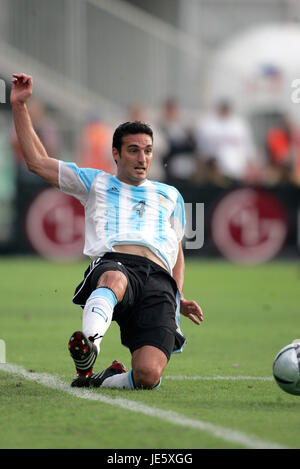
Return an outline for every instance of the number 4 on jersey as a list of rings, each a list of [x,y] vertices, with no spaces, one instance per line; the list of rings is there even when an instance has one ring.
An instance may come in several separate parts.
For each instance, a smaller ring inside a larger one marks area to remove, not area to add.
[[[133,206],[133,210],[134,210],[138,213],[139,217],[142,217],[145,209],[145,202],[146,201],[142,200],[140,201],[136,204]]]

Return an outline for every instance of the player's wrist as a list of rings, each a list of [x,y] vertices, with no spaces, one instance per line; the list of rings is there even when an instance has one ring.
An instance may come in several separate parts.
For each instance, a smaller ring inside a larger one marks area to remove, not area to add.
[[[18,99],[19,100],[15,100],[11,101],[11,104],[12,108],[16,108],[14,109],[20,108],[24,108],[26,105],[27,100],[23,101]]]

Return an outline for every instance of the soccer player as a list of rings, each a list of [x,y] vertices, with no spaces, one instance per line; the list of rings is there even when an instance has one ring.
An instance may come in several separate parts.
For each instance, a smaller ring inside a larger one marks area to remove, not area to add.
[[[186,300],[182,293],[184,278],[184,256],[181,242],[184,232],[185,216],[182,195],[173,187],[147,179],[152,158],[153,142],[152,129],[142,122],[128,122],[120,125],[114,132],[112,146],[112,155],[116,165],[116,176],[97,169],[79,168],[76,164],[65,162],[49,157],[34,130],[28,113],[26,103],[32,93],[33,84],[32,77],[22,73],[13,75],[13,84],[11,94],[11,103],[17,135],[28,169],[66,193],[78,198],[85,207],[85,240],[84,253],[93,260],[85,273],[83,280],[76,289],[73,302],[83,308],[82,330],[73,333],[67,345],[74,362],[77,374],[71,385],[75,387],[111,387],[127,389],[155,389],[160,385],[162,374],[170,358],[171,353],[181,351],[185,343],[185,338],[180,329],[180,313],[189,318],[199,325],[203,319],[201,308],[196,302]],[[115,360],[108,368],[98,373],[93,372],[94,364],[99,353],[101,341],[113,319],[119,324],[122,344],[129,348],[132,357],[131,364],[132,368],[127,372],[123,364]]]

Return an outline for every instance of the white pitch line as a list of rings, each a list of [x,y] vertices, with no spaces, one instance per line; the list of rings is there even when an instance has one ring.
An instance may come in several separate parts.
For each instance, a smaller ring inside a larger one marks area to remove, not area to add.
[[[245,380],[262,381],[273,381],[274,379],[273,377],[269,376],[264,377],[262,376],[220,376],[216,375],[210,376],[184,376],[180,375],[178,376],[172,375],[171,375],[163,377],[166,379],[177,380],[202,380],[206,381],[217,380],[226,380],[241,381]]]
[[[204,431],[216,437],[229,442],[234,443],[253,449],[286,449],[286,447],[251,436],[239,431],[205,422],[200,420],[192,419],[172,411],[167,411],[156,407],[152,407],[138,402],[120,398],[111,398],[98,392],[80,388],[71,388],[69,384],[63,382],[56,376],[44,373],[38,373],[30,372],[20,366],[6,363],[7,364],[0,364],[0,370],[10,373],[16,374],[28,380],[32,381],[49,388],[62,391],[78,398],[100,402],[136,412],[149,416],[154,417],[169,423],[197,430]]]

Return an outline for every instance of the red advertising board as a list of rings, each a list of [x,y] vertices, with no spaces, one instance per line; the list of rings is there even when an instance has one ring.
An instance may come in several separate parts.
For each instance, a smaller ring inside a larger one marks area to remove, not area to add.
[[[249,264],[257,264],[265,262],[275,257],[283,247],[288,231],[287,217],[284,209],[278,199],[274,196],[263,190],[245,188],[235,190],[224,196],[218,203],[213,211],[211,223],[211,232],[212,238],[217,248],[222,255],[233,262]]]
[[[84,244],[84,209],[81,203],[76,199],[63,193],[55,188],[48,188],[36,196],[29,208],[26,217],[26,231],[28,239],[36,252],[46,258],[58,260],[72,260],[81,257]]]

